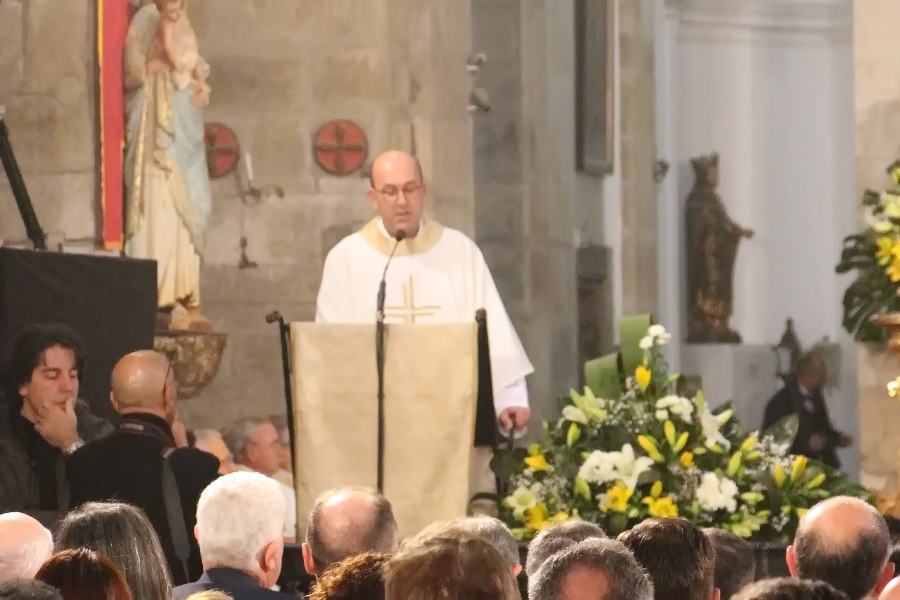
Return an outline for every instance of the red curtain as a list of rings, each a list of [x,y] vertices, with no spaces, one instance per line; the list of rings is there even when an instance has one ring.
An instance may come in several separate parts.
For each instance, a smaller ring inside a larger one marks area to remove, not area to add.
[[[97,0],[98,30],[98,49],[101,151],[100,179],[103,216],[103,240],[106,249],[117,250],[123,248],[123,153],[125,132],[123,70],[124,45],[129,23],[129,9],[128,0]]]

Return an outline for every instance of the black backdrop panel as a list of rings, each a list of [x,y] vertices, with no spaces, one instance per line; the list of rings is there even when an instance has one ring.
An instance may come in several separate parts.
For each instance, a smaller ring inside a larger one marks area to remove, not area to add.
[[[8,249],[0,249],[0,354],[5,357],[16,334],[26,325],[32,323],[64,323],[76,329],[83,339],[87,352],[87,367],[81,381],[80,396],[89,403],[96,414],[106,417],[114,415],[109,401],[110,375],[112,368],[119,358],[135,350],[152,348],[157,306],[156,261]]]

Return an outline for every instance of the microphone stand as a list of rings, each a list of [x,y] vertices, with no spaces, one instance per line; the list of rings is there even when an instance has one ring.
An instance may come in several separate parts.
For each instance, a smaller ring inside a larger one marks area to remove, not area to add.
[[[296,460],[294,448],[295,448],[294,407],[292,391],[291,377],[290,350],[290,328],[279,311],[276,310],[266,315],[266,322],[270,324],[278,323],[280,337],[282,360],[285,399],[287,414],[287,424],[288,428],[292,469],[296,475]]]
[[[384,491],[384,461],[385,427],[384,369],[385,365],[385,334],[384,311],[386,283],[386,274],[391,261],[400,243],[406,236],[405,230],[400,229],[394,234],[395,243],[387,262],[379,286],[377,298],[376,321],[376,356],[377,380],[377,491],[382,495]]]

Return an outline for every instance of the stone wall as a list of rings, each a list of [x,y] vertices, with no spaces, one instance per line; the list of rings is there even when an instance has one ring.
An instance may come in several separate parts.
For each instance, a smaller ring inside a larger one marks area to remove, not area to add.
[[[890,184],[884,170],[898,157],[897,141],[900,137],[900,66],[896,59],[900,49],[900,40],[890,34],[900,28],[900,17],[892,0],[855,0],[854,5],[854,28],[856,147],[857,202],[865,188],[883,189]],[[858,353],[859,416],[861,429],[861,479],[873,490],[886,495],[897,495],[900,491],[900,408],[897,399],[888,397],[885,385],[900,375],[900,359],[879,349],[860,347]]]
[[[11,142],[39,221],[50,240],[84,238],[90,246],[95,237],[95,206],[97,199],[95,117],[96,107],[93,81],[94,3],[90,0],[68,0],[64,3],[44,0],[3,0],[0,4],[0,105],[6,105],[6,121]],[[0,241],[25,242],[27,238],[6,178],[0,175]]]

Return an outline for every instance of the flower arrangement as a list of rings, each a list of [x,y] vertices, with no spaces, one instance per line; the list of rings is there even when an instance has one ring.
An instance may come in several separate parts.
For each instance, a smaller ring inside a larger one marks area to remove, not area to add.
[[[729,403],[714,410],[701,392],[690,398],[676,394],[677,376],[669,374],[662,350],[670,338],[662,326],[652,324],[638,342],[633,365],[627,365],[629,354],[623,343],[614,386],[596,382],[581,393],[571,390],[556,423],[545,423],[546,442],[531,445],[510,478],[512,492],[502,500],[501,514],[519,540],[527,540],[552,524],[576,517],[598,523],[612,536],[649,517],[685,516],[699,525],[724,528],[742,537],[765,542],[792,539],[800,517],[815,503],[832,495],[845,494],[872,500],[863,488],[851,484],[832,468],[786,452],[796,431],[796,417],[791,417],[766,432],[742,433]],[[627,378],[618,375],[626,368]]]
[[[867,190],[864,194],[862,203],[866,211],[867,230],[861,233],[848,236],[844,239],[841,259],[835,270],[841,274],[856,270],[857,277],[846,290],[843,299],[843,326],[857,341],[881,343],[887,339],[887,331],[871,322],[870,318],[876,314],[900,311],[900,226],[900,180],[900,160],[890,165],[887,170],[895,186],[895,190],[882,192]]]

